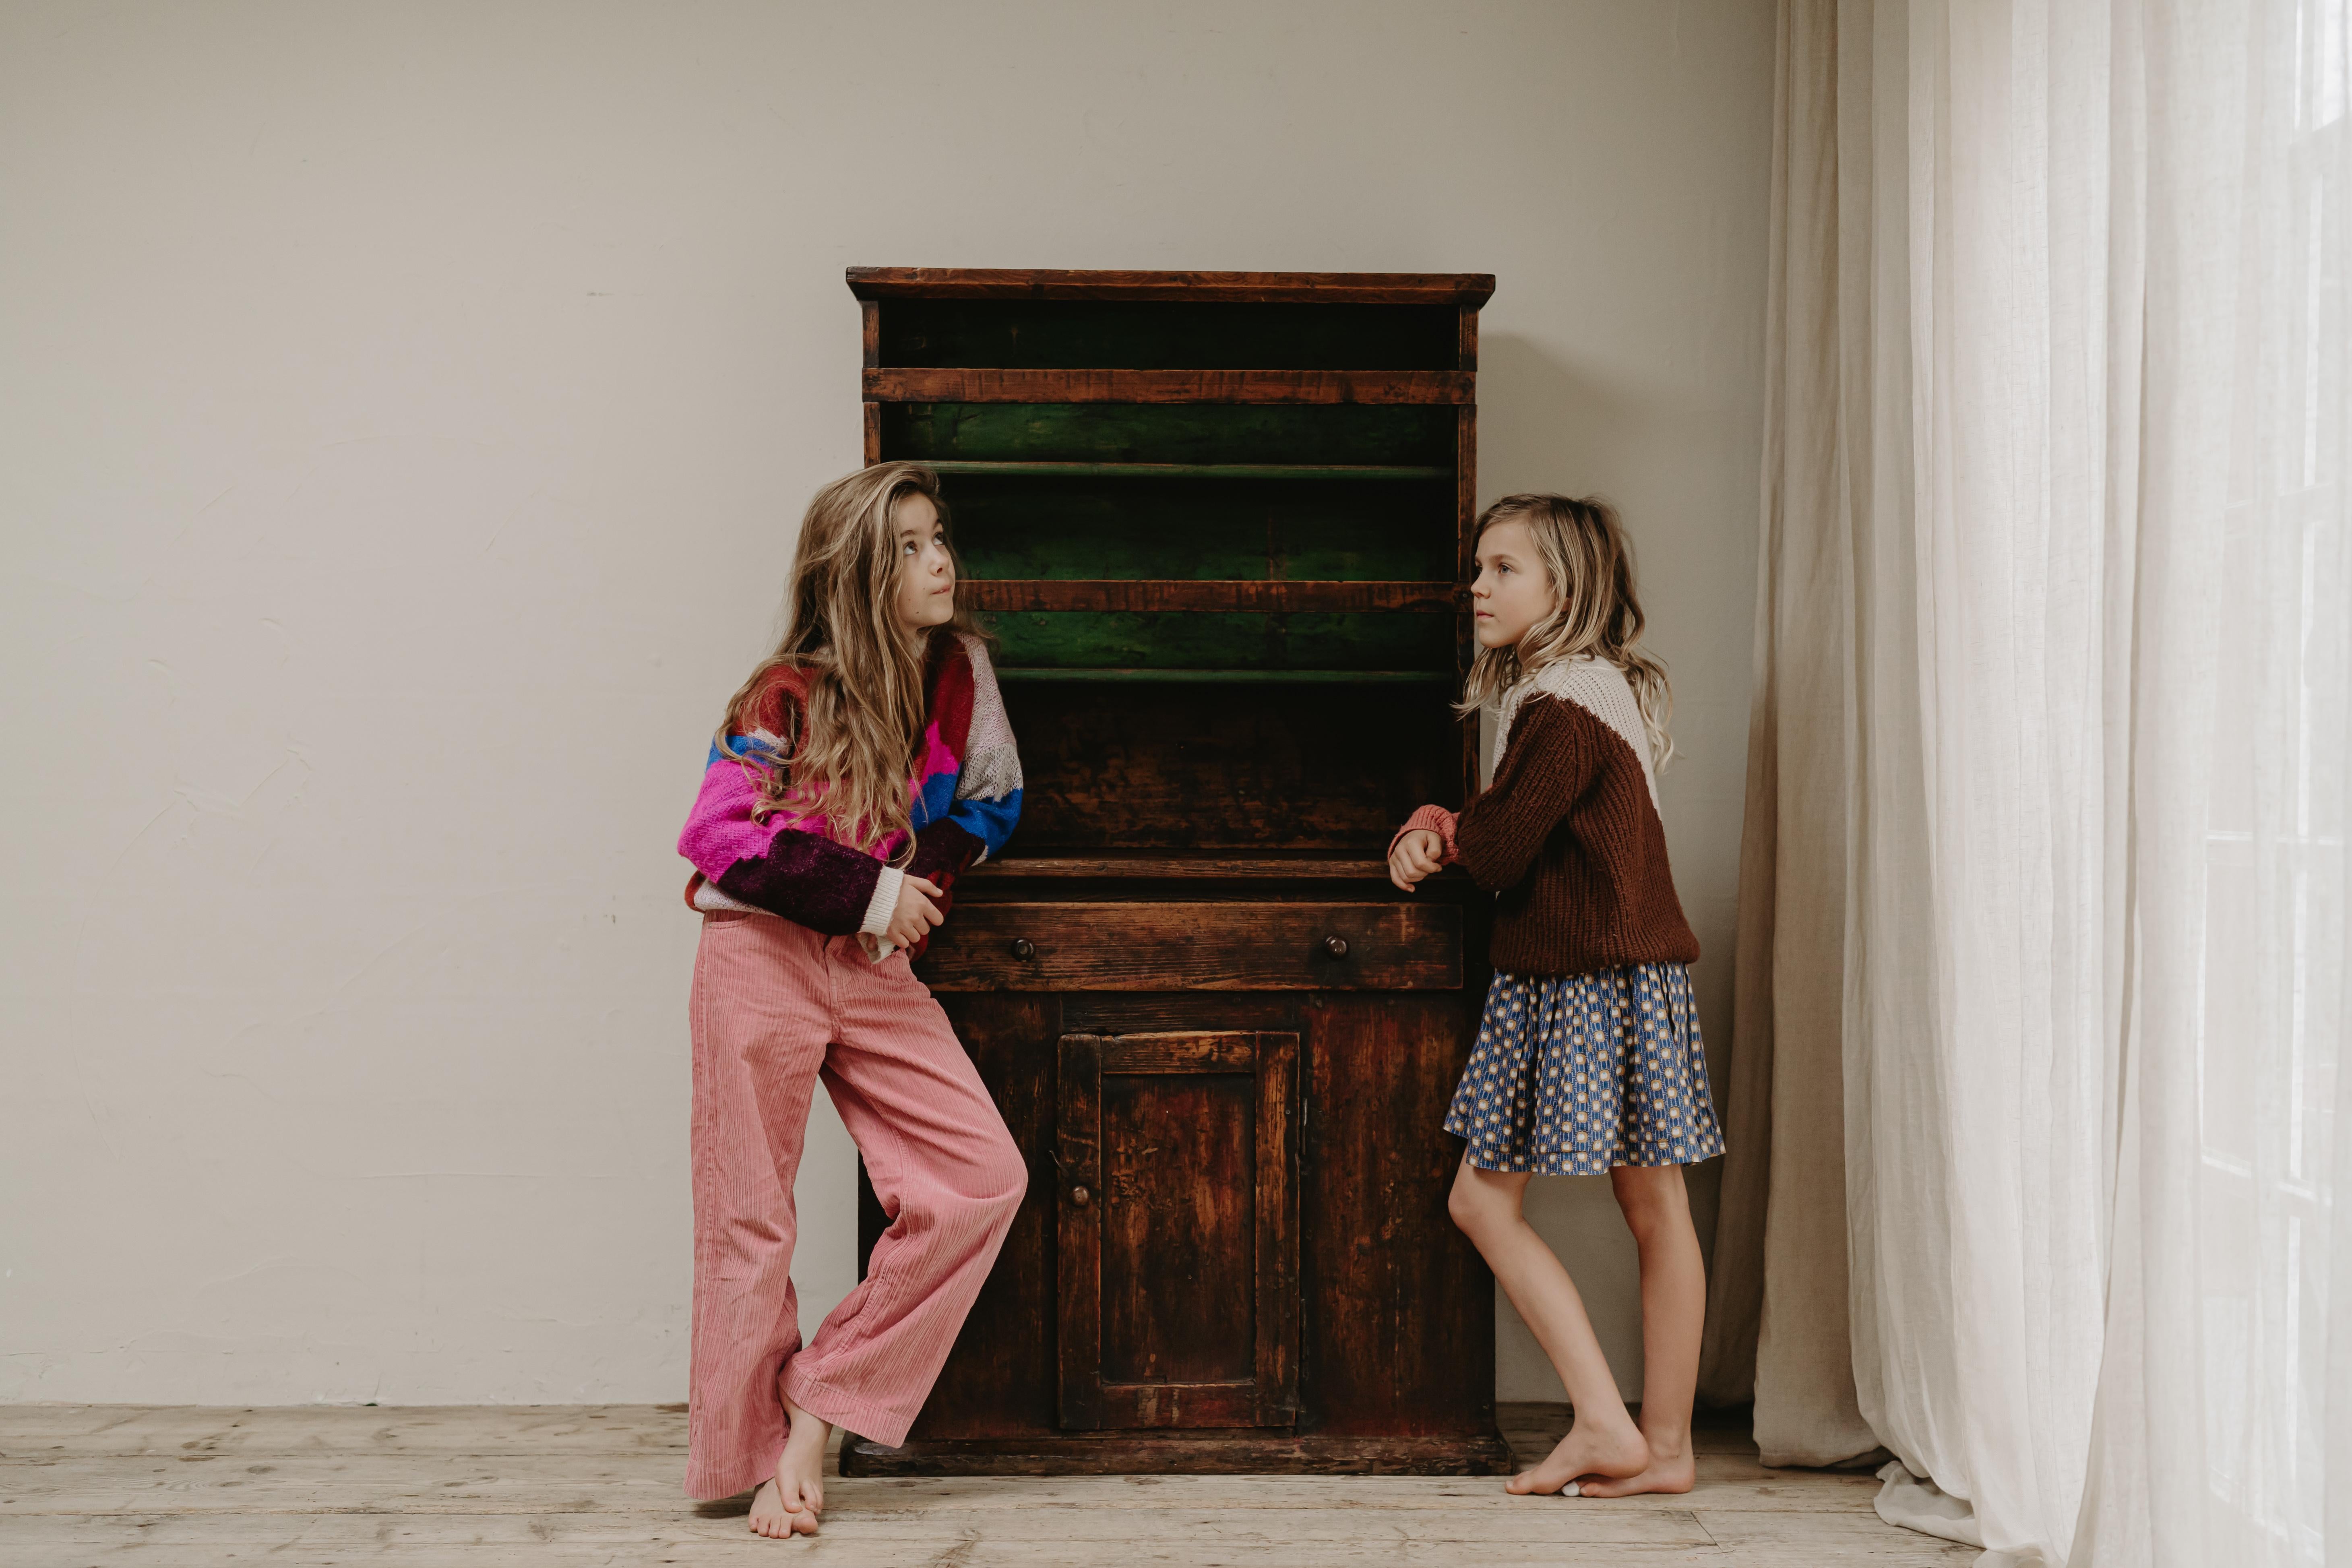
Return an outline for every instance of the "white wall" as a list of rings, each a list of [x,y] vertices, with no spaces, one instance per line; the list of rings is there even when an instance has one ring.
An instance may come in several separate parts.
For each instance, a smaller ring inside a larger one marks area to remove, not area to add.
[[[686,990],[696,931],[671,847],[717,708],[770,632],[797,511],[814,485],[857,463],[857,317],[840,274],[854,264],[1487,270],[1481,489],[1598,489],[1620,500],[1640,539],[1655,645],[1674,664],[1684,760],[1664,783],[1679,886],[1702,938],[1706,1027],[1725,1033],[1750,627],[1772,36],[1769,0],[1451,5],[8,5],[0,20],[0,648],[6,668],[5,879],[0,880],[0,1399],[179,1402],[669,1400],[683,1397],[688,1279]],[[1623,1376],[1639,1375],[1630,1248],[1597,1178],[1543,1194],[1544,1223],[1588,1288]],[[807,1297],[822,1311],[852,1279],[851,1156],[827,1115],[802,1183]],[[1505,1397],[1557,1388],[1506,1308]]]

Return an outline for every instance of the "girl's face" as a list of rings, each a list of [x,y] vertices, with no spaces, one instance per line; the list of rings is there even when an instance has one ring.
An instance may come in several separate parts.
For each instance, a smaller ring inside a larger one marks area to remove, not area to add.
[[[937,509],[929,498],[919,493],[905,496],[894,509],[899,571],[896,606],[903,624],[919,630],[947,623],[954,614],[955,569]]]
[[[1472,586],[1475,638],[1481,648],[1512,647],[1557,607],[1557,596],[1525,522],[1508,519],[1491,525],[1479,539],[1475,555],[1477,575]]]

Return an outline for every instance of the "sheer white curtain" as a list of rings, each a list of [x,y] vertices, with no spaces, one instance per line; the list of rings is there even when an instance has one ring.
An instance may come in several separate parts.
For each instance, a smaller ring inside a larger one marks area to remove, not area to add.
[[[1743,1323],[1758,1324],[1752,1387],[1768,1458],[1832,1463],[1882,1443],[1897,1457],[1884,1510],[1988,1548],[1988,1562],[2315,1565],[2352,1499],[2352,1244],[2332,1195],[2352,1179],[2352,1135],[2336,1140],[2347,995],[2347,742],[2352,741],[2352,546],[2347,546],[2347,221],[2352,215],[2344,0],[1784,0],[1759,676],[1730,1133],[1749,1153],[1728,1172],[1707,1368],[1711,1394],[1740,1392]]]

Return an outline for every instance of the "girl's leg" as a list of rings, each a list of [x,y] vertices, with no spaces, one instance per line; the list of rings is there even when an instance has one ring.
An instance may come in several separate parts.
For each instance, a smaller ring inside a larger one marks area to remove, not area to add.
[[[793,1192],[812,1099],[829,1038],[820,959],[824,938],[783,920],[752,915],[707,918],[698,956],[690,1013],[695,1052],[691,1148],[695,1223],[693,1325],[687,1492],[700,1499],[729,1497],[757,1485],[751,1527],[771,1536],[814,1529],[814,1520],[781,1508],[773,1481],[790,1420],[778,1384],[781,1369],[799,1345],[797,1304],[790,1276],[797,1228]]]
[[[795,1416],[779,1479],[814,1508],[822,1506],[822,1459],[826,1424],[840,1425],[888,1446],[903,1443],[987,1276],[1026,1189],[1026,1166],[998,1110],[939,1005],[899,954],[875,965],[853,939],[836,939],[824,949],[835,1040],[823,1074],[828,1092],[859,1149],[879,1202],[892,1222],[869,1256],[865,1278],[785,1366],[781,1385]]]
[[[1640,1492],[1685,1492],[1693,1486],[1696,1475],[1690,1428],[1704,1319],[1706,1288],[1703,1258],[1688,1211],[1683,1169],[1679,1164],[1651,1167],[1619,1166],[1611,1173],[1615,1194],[1636,1240],[1640,1254],[1644,1352],[1644,1382],[1639,1425],[1650,1454],[1649,1465],[1637,1476],[1597,1479],[1580,1489],[1586,1496],[1622,1496]]]
[[[1448,1204],[1452,1218],[1474,1242],[1562,1379],[1574,1409],[1573,1427],[1543,1462],[1514,1478],[1507,1489],[1515,1493],[1555,1492],[1583,1477],[1618,1477],[1640,1475],[1650,1462],[1642,1435],[1625,1408],[1577,1290],[1562,1264],[1524,1218],[1521,1204],[1528,1174],[1483,1171],[1464,1159]]]

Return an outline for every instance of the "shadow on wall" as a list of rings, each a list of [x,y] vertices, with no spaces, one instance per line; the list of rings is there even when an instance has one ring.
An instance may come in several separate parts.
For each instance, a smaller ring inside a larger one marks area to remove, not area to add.
[[[1479,501],[1482,506],[1515,490],[1552,490],[1622,500],[1617,484],[1665,414],[1632,387],[1601,380],[1520,335],[1482,335],[1479,367]],[[1530,1184],[1526,1202],[1527,1217],[1575,1277],[1619,1384],[1630,1401],[1640,1398],[1638,1256],[1605,1177],[1547,1177]],[[1566,1397],[1548,1360],[1510,1305],[1497,1294],[1497,1397],[1515,1399]],[[1728,931],[1701,932],[1707,956],[1696,976],[1706,1005],[1710,1073],[1719,1088],[1727,1064],[1731,963]],[[1719,1158],[1691,1168],[1687,1178],[1694,1220],[1703,1247],[1711,1255],[1723,1165]],[[1491,731],[1482,726],[1482,758],[1491,743]]]
[[[1526,337],[1501,333],[1481,336],[1478,379],[1479,496],[1482,506],[1509,490],[1547,489],[1580,493],[1609,488],[1597,478],[1612,470],[1641,435],[1647,419],[1633,388],[1608,384],[1556,356]]]

